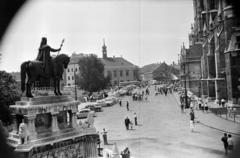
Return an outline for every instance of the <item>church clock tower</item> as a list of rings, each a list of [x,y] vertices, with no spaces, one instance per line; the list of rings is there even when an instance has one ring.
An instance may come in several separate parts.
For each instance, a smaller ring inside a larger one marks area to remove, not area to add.
[[[103,58],[107,58],[107,48],[105,44],[105,40],[103,39],[102,53]]]

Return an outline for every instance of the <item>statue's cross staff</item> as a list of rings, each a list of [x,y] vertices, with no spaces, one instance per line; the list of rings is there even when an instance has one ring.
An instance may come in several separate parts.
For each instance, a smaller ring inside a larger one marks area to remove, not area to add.
[[[63,45],[65,39],[63,39],[61,43],[60,48],[61,49]],[[58,55],[60,51],[59,49],[57,56]]]

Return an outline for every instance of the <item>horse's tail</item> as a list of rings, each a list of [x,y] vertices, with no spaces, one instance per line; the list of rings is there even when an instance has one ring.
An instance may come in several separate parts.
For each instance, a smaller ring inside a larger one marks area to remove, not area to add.
[[[27,61],[21,64],[21,89],[23,93],[25,90],[25,85],[26,73],[28,66],[28,65],[30,61]]]

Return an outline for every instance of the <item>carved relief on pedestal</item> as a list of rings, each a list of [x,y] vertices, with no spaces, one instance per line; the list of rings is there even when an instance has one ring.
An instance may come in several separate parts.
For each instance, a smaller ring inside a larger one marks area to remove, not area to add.
[[[52,146],[49,146],[49,148],[53,148],[50,150],[45,147],[45,148],[38,147],[33,149],[32,153],[33,154],[29,156],[32,158],[37,158],[41,157],[52,158],[79,158],[84,157],[84,151],[83,140],[81,139],[77,140],[75,141],[77,142],[74,142],[71,140],[66,141],[57,143]],[[45,151],[46,150],[48,151]]]

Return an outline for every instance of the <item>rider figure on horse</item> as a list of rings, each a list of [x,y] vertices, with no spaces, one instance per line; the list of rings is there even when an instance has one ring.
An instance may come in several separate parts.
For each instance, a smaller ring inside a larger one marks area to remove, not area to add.
[[[50,51],[52,52],[56,52],[61,50],[61,46],[59,49],[54,49],[49,46],[48,44],[47,46],[47,39],[46,37],[42,37],[42,38],[39,49],[38,55],[36,59],[36,60],[44,62],[43,63],[43,71],[45,74],[47,78],[49,78],[52,72],[51,67],[52,62],[51,59]]]

